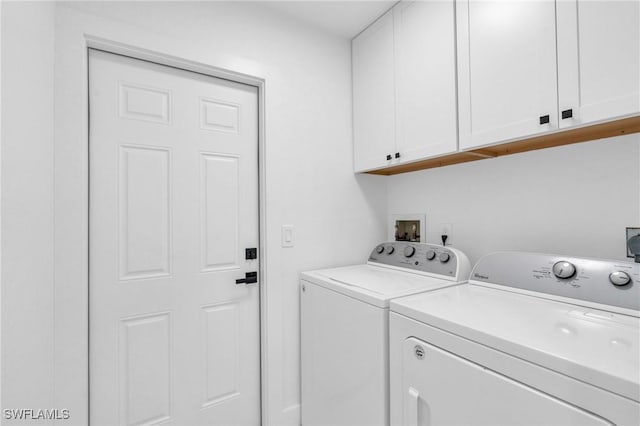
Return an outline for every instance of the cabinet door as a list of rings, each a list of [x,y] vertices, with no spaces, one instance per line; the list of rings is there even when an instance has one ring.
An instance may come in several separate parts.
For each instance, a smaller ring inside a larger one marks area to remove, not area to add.
[[[396,93],[396,145],[402,162],[420,159],[457,151],[457,115],[455,49],[455,23],[454,0],[433,2],[411,1],[400,2],[394,9]]]
[[[560,128],[636,114],[640,112],[640,1],[606,1],[564,0],[557,3],[558,35],[558,70],[559,108],[560,112],[571,110],[571,117],[565,112],[565,119],[560,118]]]
[[[373,169],[385,166],[391,162],[386,159],[388,155],[395,154],[395,106],[393,34],[393,14],[389,11],[352,41],[354,137],[354,168],[356,172]]]
[[[557,100],[555,2],[551,0],[513,1],[479,1],[457,0],[459,107],[460,148],[465,149],[515,139],[548,131],[557,128]],[[548,122],[540,118],[548,115]]]

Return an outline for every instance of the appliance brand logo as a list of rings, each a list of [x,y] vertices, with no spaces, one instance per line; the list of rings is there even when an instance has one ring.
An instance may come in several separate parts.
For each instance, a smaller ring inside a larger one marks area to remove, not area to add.
[[[485,280],[488,280],[489,278],[488,276],[477,273],[474,273],[474,278]]]

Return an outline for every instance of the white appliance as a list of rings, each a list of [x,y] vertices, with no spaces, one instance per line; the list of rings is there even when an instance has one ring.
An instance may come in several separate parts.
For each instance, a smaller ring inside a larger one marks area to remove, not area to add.
[[[640,264],[528,253],[503,252],[484,256],[475,266],[467,284],[391,301],[390,321],[391,423],[401,425],[437,424],[494,425],[640,425]]]
[[[441,288],[457,284],[468,279],[470,264],[467,257],[456,249],[434,245],[404,242],[390,242],[379,245],[372,251],[366,264],[306,272],[301,275],[301,369],[302,387],[301,412],[303,425],[387,425],[389,421],[388,303],[393,298]]]

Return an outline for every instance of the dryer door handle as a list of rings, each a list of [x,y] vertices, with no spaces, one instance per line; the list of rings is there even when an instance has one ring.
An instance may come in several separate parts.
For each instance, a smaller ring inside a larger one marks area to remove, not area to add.
[[[409,387],[408,392],[408,407],[407,426],[418,426],[419,397],[420,396],[418,391],[412,387]]]

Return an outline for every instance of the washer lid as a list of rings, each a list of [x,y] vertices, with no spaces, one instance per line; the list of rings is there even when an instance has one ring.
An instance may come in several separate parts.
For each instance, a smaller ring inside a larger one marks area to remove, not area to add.
[[[393,298],[410,295],[416,293],[441,288],[455,284],[448,280],[435,278],[408,272],[399,271],[373,265],[366,264],[306,272],[302,273],[302,279],[379,307],[385,308],[389,306],[389,300]]]
[[[435,292],[410,296],[392,301],[390,310],[430,325],[487,346],[632,399],[640,402],[640,318],[613,313],[506,291],[474,285],[465,284]]]

